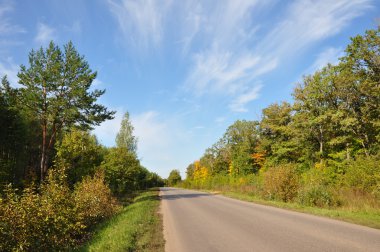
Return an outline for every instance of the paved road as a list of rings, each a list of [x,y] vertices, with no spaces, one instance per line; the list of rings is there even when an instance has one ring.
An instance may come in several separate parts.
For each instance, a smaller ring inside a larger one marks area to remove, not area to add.
[[[171,252],[232,251],[230,252],[247,251],[326,251],[380,251],[380,230],[365,227],[334,220],[275,208],[236,200],[217,195],[213,195],[194,191],[169,188],[161,188],[161,195],[162,201],[161,210],[164,222],[164,233],[166,241],[166,251]]]

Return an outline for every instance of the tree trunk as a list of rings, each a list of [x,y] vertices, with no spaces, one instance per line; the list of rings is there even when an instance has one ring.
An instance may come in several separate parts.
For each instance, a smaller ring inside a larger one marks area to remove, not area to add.
[[[47,128],[46,123],[44,123],[42,131],[42,150],[41,155],[40,172],[40,181],[42,182],[44,179],[46,168],[46,142]]]
[[[323,147],[324,149],[323,142],[323,130],[322,126],[319,126],[320,135],[319,139],[319,143],[320,147],[319,145],[320,149],[319,147],[320,157],[320,162],[322,165],[323,159]]]

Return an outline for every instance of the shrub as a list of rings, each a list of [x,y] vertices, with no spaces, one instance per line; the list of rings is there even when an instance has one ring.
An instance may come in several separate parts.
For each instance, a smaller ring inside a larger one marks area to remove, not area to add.
[[[0,203],[0,220],[1,224],[0,247],[1,251],[19,250],[36,251],[44,251],[62,249],[68,248],[75,244],[75,238],[81,234],[82,226],[77,217],[69,188],[65,182],[63,172],[51,171],[46,182],[40,188],[40,194],[35,187],[26,188],[19,196],[16,190],[9,186],[5,192],[5,196]]]
[[[350,162],[347,168],[347,170],[345,175],[347,186],[361,190],[372,194],[380,198],[380,156],[376,157],[372,156],[373,157],[359,157],[355,160]]]
[[[104,183],[104,175],[98,174],[93,178],[88,177],[76,187],[74,192],[71,191],[66,180],[65,170],[51,170],[45,183],[38,188],[32,186],[26,189],[20,194],[9,185],[4,192],[4,197],[0,199],[0,251],[43,251],[66,250],[75,246],[78,242],[87,232],[89,227],[98,221],[111,215],[116,209],[116,202],[111,196],[110,191]]]
[[[299,185],[299,176],[296,170],[296,167],[292,164],[283,164],[285,165],[280,165],[276,167],[269,168],[264,174],[264,180],[263,184],[264,196],[272,199],[276,199],[281,200],[285,202],[291,201],[297,196]]]
[[[303,205],[309,206],[326,207],[331,207],[338,206],[342,203],[338,200],[337,196],[332,193],[327,187],[321,186],[312,186],[307,188],[306,188],[300,192],[298,198],[298,202]]]
[[[104,176],[104,172],[98,170],[93,178],[88,176],[83,179],[83,181],[76,185],[75,189],[73,194],[78,216],[83,220],[85,225],[89,227],[93,225],[103,219],[109,217],[114,214],[118,207],[115,199],[112,195],[111,191],[105,183]]]

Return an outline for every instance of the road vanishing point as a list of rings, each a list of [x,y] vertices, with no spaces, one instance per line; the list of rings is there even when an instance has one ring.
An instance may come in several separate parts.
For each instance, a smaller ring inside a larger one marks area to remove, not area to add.
[[[373,251],[380,252],[380,230],[322,217],[241,201],[221,196],[196,191],[171,188],[161,188],[161,210],[163,217],[165,242],[165,252],[200,252],[227,251],[231,252],[250,251],[277,251],[281,252],[292,251],[304,251],[308,252],[315,251]]]

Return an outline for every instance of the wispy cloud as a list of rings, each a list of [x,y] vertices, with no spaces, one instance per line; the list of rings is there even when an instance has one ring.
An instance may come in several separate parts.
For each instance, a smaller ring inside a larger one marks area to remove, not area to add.
[[[208,51],[194,55],[194,59],[195,63],[186,81],[185,86],[188,90],[191,90],[198,95],[202,95],[206,93],[224,93],[235,94],[245,83],[249,81],[256,66],[260,60],[260,58],[256,56],[248,54],[242,55],[236,55],[228,51],[222,51],[214,45],[214,48]]]
[[[25,29],[18,25],[13,24],[7,14],[13,11],[14,10],[12,2],[8,1],[3,1],[5,2],[0,3],[0,32],[3,37],[5,33],[6,34],[25,33]]]
[[[334,35],[340,32],[344,28],[355,18],[365,13],[371,6],[371,0],[338,0],[334,1],[326,0],[315,1],[307,0],[298,0],[289,5],[285,16],[281,22],[279,22],[271,32],[267,34],[258,47],[262,49],[264,53],[268,53],[277,55],[281,58],[293,55],[324,39]]]
[[[52,40],[56,40],[57,38],[57,33],[55,29],[51,27],[46,24],[42,23],[38,23],[37,26],[37,33],[34,40],[35,40],[35,42],[41,45],[45,45],[49,43]]]
[[[158,152],[158,146],[160,146],[161,152],[163,147],[166,147],[169,143],[170,138],[168,135],[168,125],[164,122],[159,119],[159,113],[155,111],[148,111],[141,114],[136,115],[132,115],[131,120],[133,125],[135,129],[135,134],[138,138],[138,148],[139,152],[144,156],[148,156],[153,155]]]
[[[204,44],[210,45],[197,52],[193,52],[192,65],[184,85],[187,89],[198,95],[214,93],[228,95],[234,100],[228,107],[235,112],[247,112],[246,105],[258,97],[260,90],[263,86],[257,87],[254,83],[260,82],[260,76],[271,72],[282,65],[286,60],[287,64],[303,51],[321,41],[338,33],[343,29],[355,18],[365,13],[371,6],[371,0],[338,0],[334,1],[326,0],[317,1],[305,0],[298,0],[288,5],[282,18],[270,28],[268,32],[260,31],[260,25],[254,23],[254,13],[266,7],[274,7],[270,4],[261,5],[256,1],[223,1],[209,17],[198,17],[197,20],[202,20],[202,26],[205,30],[195,30],[206,34],[203,39],[209,40]],[[322,64],[336,52],[331,50],[320,56],[315,64]],[[260,32],[260,41],[256,37],[256,32]]]
[[[321,69],[329,63],[334,64],[338,63],[339,59],[339,58],[343,56],[343,51],[341,48],[337,48],[329,47],[317,55],[316,59],[314,62],[306,71],[307,74],[314,72]]]
[[[80,21],[78,20],[74,21],[71,25],[65,25],[64,28],[67,32],[74,33],[81,33],[82,31],[82,25]]]
[[[135,47],[145,49],[151,46],[158,46],[161,42],[164,26],[164,20],[165,14],[171,4],[170,0],[159,1],[149,0],[143,0],[139,1],[135,0],[109,0],[108,4],[111,12],[117,20],[119,27],[126,39]]]
[[[258,85],[256,86],[250,90],[249,89],[246,93],[242,94],[236,98],[234,100],[229,106],[230,109],[235,112],[248,112],[248,109],[245,107],[247,103],[248,103],[258,98],[259,97],[259,93],[262,87],[262,85]]]
[[[6,75],[11,85],[14,87],[18,86],[18,79],[17,75],[19,68],[19,66],[15,64],[11,58],[7,58],[5,62],[1,62],[0,60],[0,78],[1,78]]]

